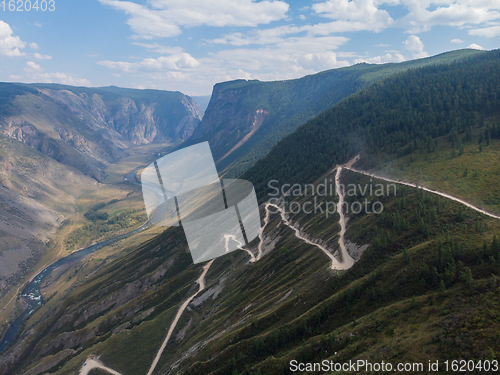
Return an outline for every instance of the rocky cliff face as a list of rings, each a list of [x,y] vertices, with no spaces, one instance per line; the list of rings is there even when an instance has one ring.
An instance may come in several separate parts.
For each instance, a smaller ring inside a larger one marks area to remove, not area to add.
[[[66,106],[81,119],[97,129],[105,129],[120,135],[125,140],[137,145],[161,142],[177,143],[186,139],[190,136],[203,117],[203,113],[197,104],[189,97],[183,94],[158,91],[149,92],[143,97],[135,90],[129,90],[133,97],[127,96],[127,90],[123,89],[121,95],[115,93],[111,94],[104,89],[95,89],[94,91],[74,92],[67,90],[41,89],[43,93]]]
[[[262,125],[264,121],[269,113],[267,110],[259,109],[254,112],[253,120],[251,123],[251,127],[247,133],[242,139],[216,162],[222,162],[226,158],[230,156],[233,152],[237,150],[247,142],[259,129]]]
[[[218,163],[226,158],[250,139],[261,126],[269,113],[267,110],[258,107],[254,107],[245,105],[244,100],[250,96],[257,94],[257,90],[239,89],[225,89],[224,83],[215,85],[211,99],[203,120],[193,133],[190,140],[208,140],[215,158]]]
[[[192,144],[204,141],[209,142],[220,172],[225,170],[226,176],[233,177],[240,175],[262,157],[282,138],[292,132],[300,125],[309,119],[357,90],[360,85],[355,82],[359,75],[358,71],[335,70],[290,81],[266,82],[240,80],[216,84],[209,104],[202,121],[186,143]]]
[[[392,75],[409,69],[432,64],[446,64],[477,53],[473,51],[457,51],[436,56],[397,64],[360,64],[343,68],[330,70],[288,81],[263,82],[255,80],[238,80],[215,84],[210,102],[202,121],[186,144],[187,145],[205,141],[209,142],[219,170],[227,177],[235,177],[242,174],[263,157],[284,137],[293,132],[301,125],[360,89]]]
[[[181,93],[153,90],[135,90],[112,87],[106,88],[82,88],[54,85],[36,85],[0,84],[0,134],[28,145],[61,163],[77,168],[81,172],[98,180],[103,178],[106,165],[115,161],[124,155],[128,146],[155,143],[178,144],[190,137],[202,119],[202,111],[192,99]]]

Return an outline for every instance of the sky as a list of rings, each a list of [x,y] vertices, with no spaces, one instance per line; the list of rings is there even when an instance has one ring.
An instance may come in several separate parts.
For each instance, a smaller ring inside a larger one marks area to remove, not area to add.
[[[215,83],[237,79],[281,80],[297,78],[325,70],[347,66],[362,62],[375,63],[397,62],[434,55],[451,50],[470,48],[490,50],[500,48],[500,0],[375,0],[263,1],[241,0],[82,0],[6,0],[0,3],[0,82],[49,82],[80,86],[114,86],[179,91],[189,95],[210,95]]]

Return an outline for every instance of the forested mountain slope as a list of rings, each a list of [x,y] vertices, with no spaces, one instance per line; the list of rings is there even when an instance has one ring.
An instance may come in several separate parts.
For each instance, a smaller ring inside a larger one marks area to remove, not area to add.
[[[479,137],[484,140],[485,148],[487,139],[495,139],[500,136],[498,121],[500,102],[500,50],[479,55],[456,63],[413,69],[375,84],[350,97],[301,126],[297,131],[280,141],[271,152],[243,176],[255,183],[261,200],[265,197],[268,181],[275,179],[283,183],[301,183],[313,180],[330,169],[332,165],[342,162],[361,151],[360,167],[373,168],[382,163],[400,158],[418,151],[425,153],[439,152],[438,146],[447,143],[452,146],[457,156],[463,152],[464,144],[479,144]]]
[[[482,53],[474,50],[459,50],[427,58],[404,62],[377,65],[364,63],[349,67],[330,70],[298,79],[285,81],[268,82],[239,80],[215,85],[211,99],[202,121],[191,137],[183,146],[204,141],[209,141],[220,171],[227,168],[228,176],[236,176],[246,171],[258,160],[267,154],[280,139],[294,131],[297,127],[360,89],[391,75],[413,68],[429,65],[444,64]]]

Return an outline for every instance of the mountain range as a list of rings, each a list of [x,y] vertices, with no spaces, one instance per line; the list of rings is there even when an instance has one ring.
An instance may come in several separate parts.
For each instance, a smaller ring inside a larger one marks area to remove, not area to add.
[[[113,162],[126,154],[125,149],[131,145],[137,145],[153,143],[167,143],[175,145],[187,139],[201,121],[202,111],[190,97],[178,92],[124,89],[113,87],[91,89],[48,84],[23,85],[3,83],[0,88],[2,99],[2,107],[0,113],[0,133],[4,136],[15,139],[30,146],[64,164],[74,167],[93,178],[100,180],[104,177],[103,172],[105,165]]]
[[[299,126],[350,95],[372,84],[392,75],[411,69],[429,65],[446,64],[482,52],[475,50],[462,50],[397,64],[395,63],[378,65],[362,63],[349,67],[330,70],[290,81],[268,82],[240,80],[216,84],[203,119],[191,136],[182,146],[208,141],[212,149],[219,170],[229,177],[241,175],[272,149],[280,139],[296,130]]]
[[[284,82],[235,81],[217,84],[204,115],[193,100],[179,93],[164,93],[179,100],[160,109],[160,93],[112,88],[89,89],[42,85],[8,85],[0,114],[4,120],[0,162],[6,167],[16,161],[15,141],[35,170],[46,164],[44,179],[54,179],[54,165],[60,161],[76,178],[68,186],[106,180],[106,165],[119,164],[134,145],[149,152],[156,143],[163,153],[208,140],[221,174],[243,177],[254,184],[263,221],[261,235],[243,251],[233,252],[204,265],[193,264],[182,227],[137,235],[117,243],[113,251],[98,250],[80,263],[67,265],[41,284],[44,303],[23,324],[15,340],[0,356],[0,372],[8,374],[75,374],[93,361],[122,374],[147,374],[171,327],[171,334],[152,374],[290,374],[290,361],[343,363],[357,360],[424,363],[449,358],[493,362],[499,355],[500,259],[500,189],[500,87],[500,52],[459,51],[399,64],[371,65],[363,64]],[[349,208],[357,202],[383,206],[381,213],[353,211],[309,214],[304,210],[283,212],[270,206],[271,180],[278,186],[312,186],[308,193],[281,191],[290,208],[318,202],[324,205],[340,199],[335,193],[318,195],[320,185],[365,186],[395,184],[394,194],[378,194],[371,188],[344,195]],[[90,206],[93,213],[117,204],[110,195],[100,196],[71,192],[85,199],[72,204],[77,216]],[[125,203],[140,195],[139,185],[107,182],[108,188],[122,188]],[[14,183],[5,187],[21,196],[23,170]],[[142,164],[133,160],[132,175],[157,157],[156,152]],[[57,158],[57,149],[76,159]],[[348,269],[332,267],[352,259]],[[105,212],[119,216],[118,206]],[[54,193],[67,189],[58,185],[51,188]],[[46,207],[55,207],[53,199],[47,199]],[[37,186],[38,195],[49,189]]]

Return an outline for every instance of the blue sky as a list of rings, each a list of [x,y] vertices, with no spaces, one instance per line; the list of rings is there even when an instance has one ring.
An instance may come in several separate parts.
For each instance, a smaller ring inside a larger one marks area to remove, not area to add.
[[[363,61],[371,63],[397,62],[462,48],[483,48],[488,50],[500,48],[500,0],[443,0],[437,1],[403,0],[254,1],[250,0],[88,0],[82,1],[54,0],[54,11],[9,11],[7,0],[5,11],[0,3],[0,81],[25,82],[52,82],[72,85],[95,86],[115,85],[123,87],[177,90],[190,95],[209,95],[215,83],[239,78],[267,80],[291,79],[324,70],[351,65]]]

